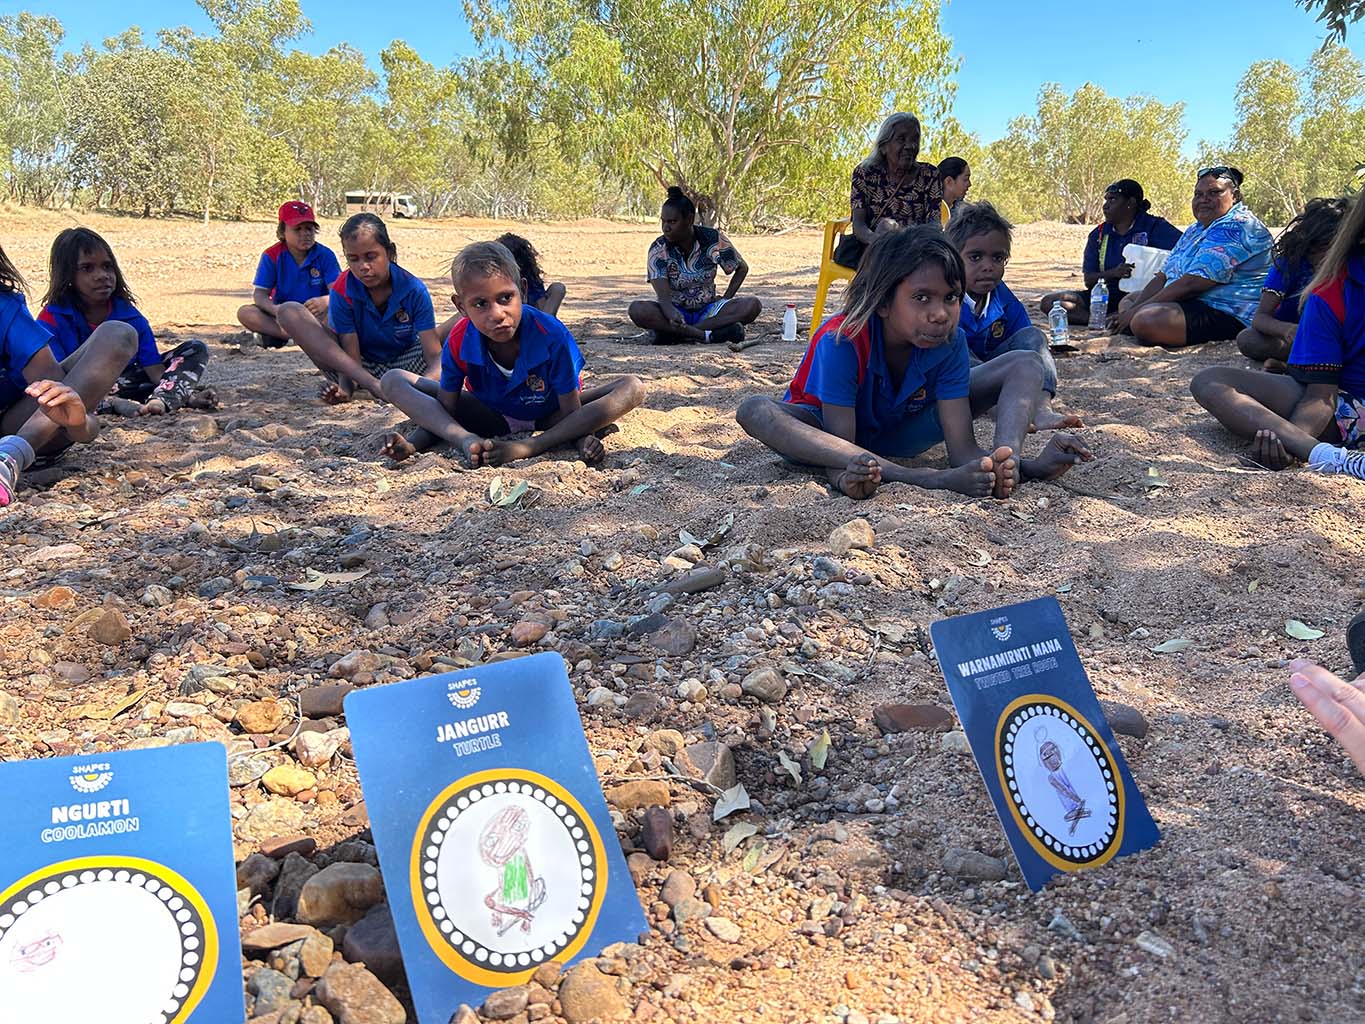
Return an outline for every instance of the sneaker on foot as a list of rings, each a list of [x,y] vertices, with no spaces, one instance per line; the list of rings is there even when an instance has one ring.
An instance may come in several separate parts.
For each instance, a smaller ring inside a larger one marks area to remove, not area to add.
[[[743,324],[735,323],[711,330],[709,341],[715,344],[725,343],[734,344],[742,342],[745,336],[745,330]]]
[[[1365,451],[1354,451],[1320,442],[1311,452],[1308,468],[1316,472],[1349,475],[1361,480],[1365,480]]]

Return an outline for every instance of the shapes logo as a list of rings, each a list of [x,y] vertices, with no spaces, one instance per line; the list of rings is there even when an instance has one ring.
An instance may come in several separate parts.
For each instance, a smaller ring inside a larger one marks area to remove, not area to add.
[[[468,710],[474,707],[481,697],[481,690],[476,684],[475,680],[449,684],[449,690],[446,697],[454,707],[461,710]]]
[[[92,794],[105,788],[113,780],[113,773],[109,764],[104,763],[76,765],[70,774],[69,781],[74,790],[83,794]]]
[[[991,627],[991,633],[997,640],[1003,643],[1009,640],[1012,635],[1012,624],[1009,623],[1007,618],[1003,617],[992,620]]]

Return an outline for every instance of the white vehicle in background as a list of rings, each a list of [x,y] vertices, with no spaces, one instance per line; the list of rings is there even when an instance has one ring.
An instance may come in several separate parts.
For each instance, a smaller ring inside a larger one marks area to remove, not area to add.
[[[387,192],[370,192],[363,189],[345,192],[345,211],[348,216],[358,213],[369,212],[396,218],[415,218],[421,215],[418,206],[412,195]]]

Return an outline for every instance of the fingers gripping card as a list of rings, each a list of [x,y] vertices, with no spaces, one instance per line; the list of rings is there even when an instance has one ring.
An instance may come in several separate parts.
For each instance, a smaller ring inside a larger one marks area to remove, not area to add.
[[[635,941],[647,927],[604,800],[562,658],[549,653],[350,693],[346,699],[347,720],[414,1003],[422,1024],[447,1024],[461,1003],[479,1006],[490,991],[522,984],[545,962],[569,963],[617,941]]]
[[[0,764],[0,922],[0,1019],[68,1024],[240,1024],[244,1019],[226,752],[220,744],[205,744]]]
[[[1161,837],[1125,762],[1080,661],[1057,600],[1048,598],[938,621],[929,629],[939,663],[981,774],[1027,883],[1035,892],[1059,871],[1076,871],[1151,847]]]

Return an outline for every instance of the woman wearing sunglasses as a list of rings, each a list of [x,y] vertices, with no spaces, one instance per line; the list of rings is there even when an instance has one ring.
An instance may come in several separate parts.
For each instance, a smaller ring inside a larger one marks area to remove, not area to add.
[[[1215,166],[1199,170],[1191,204],[1195,222],[1186,229],[1165,264],[1144,289],[1124,302],[1109,324],[1111,331],[1130,332],[1141,344],[1181,347],[1213,340],[1235,338],[1252,321],[1271,262],[1272,236],[1264,224],[1243,204],[1241,196],[1242,172],[1235,167]]]

